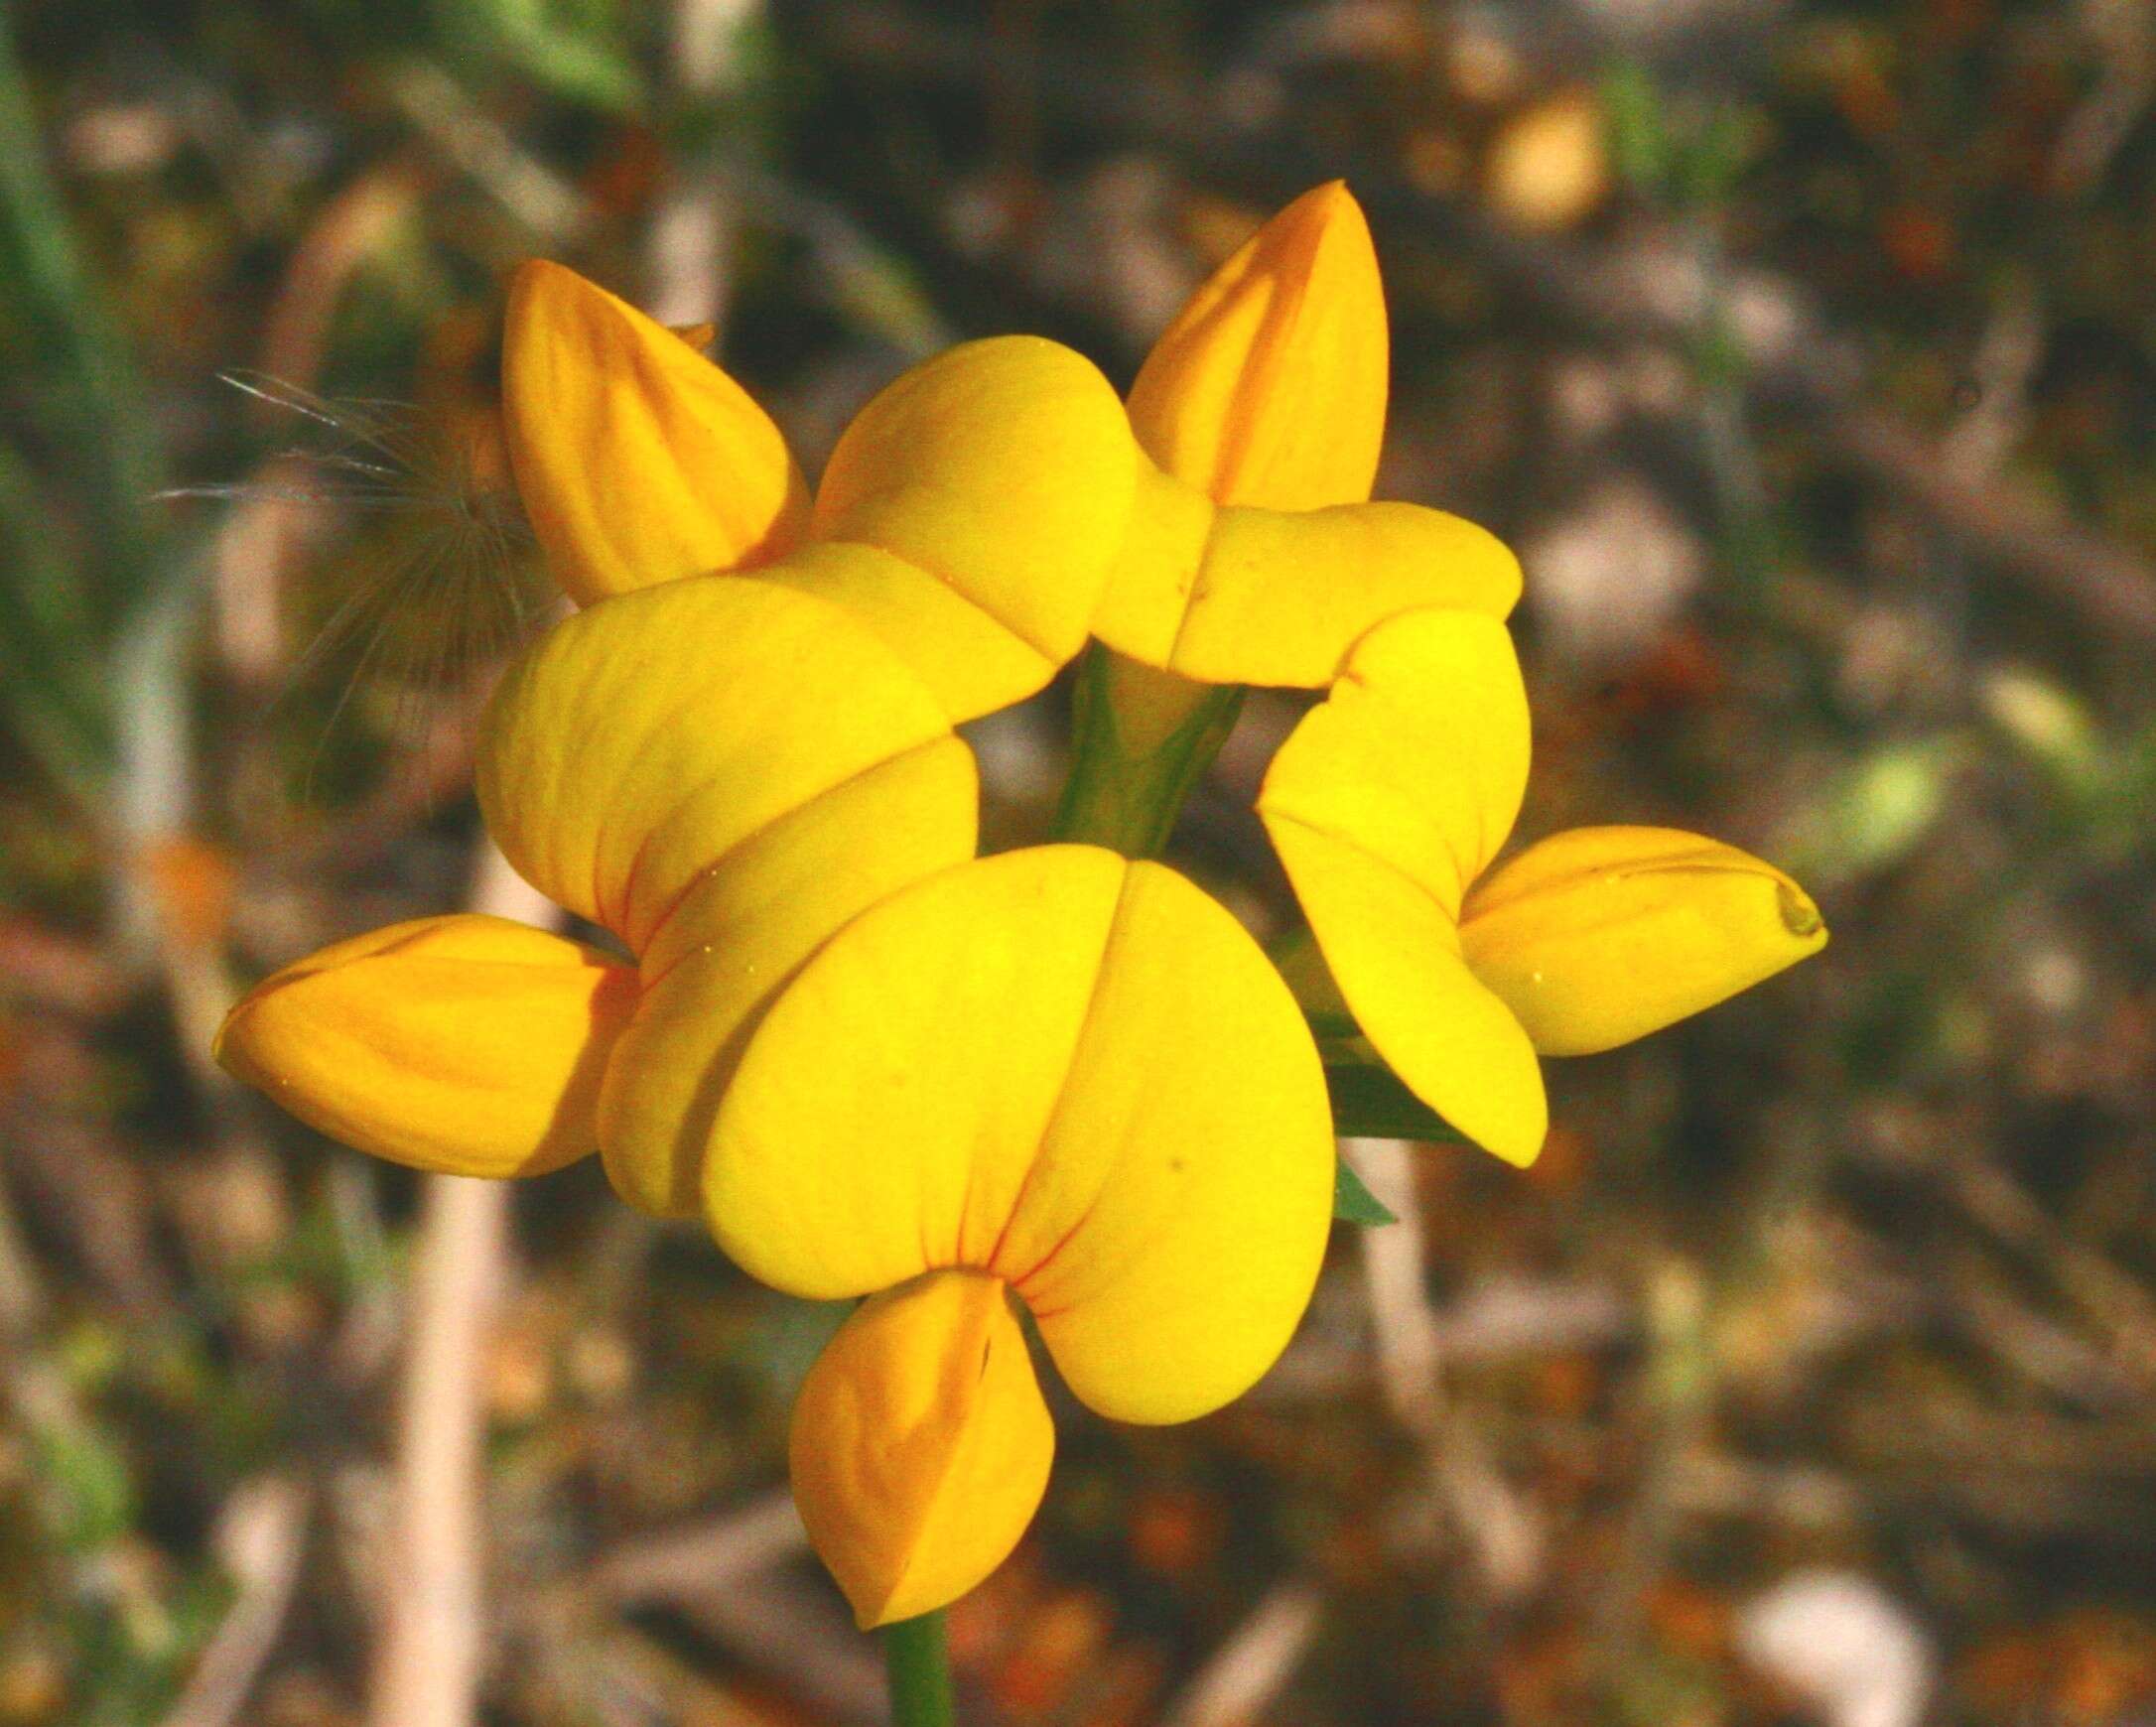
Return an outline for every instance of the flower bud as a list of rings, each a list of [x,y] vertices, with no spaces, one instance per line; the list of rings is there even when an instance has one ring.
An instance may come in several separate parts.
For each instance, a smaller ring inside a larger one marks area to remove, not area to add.
[[[1459,938],[1470,970],[1519,1017],[1540,1053],[1560,1055],[1592,1053],[1626,1043],[1725,999],[1823,947],[1827,936],[1818,909],[1798,884],[1778,869],[1732,847],[1678,831],[1640,827],[1598,827],[1559,832],[1509,861],[1476,883],[1464,906]]]
[[[609,594],[709,572],[753,568],[781,556],[800,538],[808,519],[808,489],[777,428],[735,380],[673,332],[560,265],[533,259],[519,270],[510,288],[503,355],[504,429],[520,496],[550,568],[565,592],[582,605]]]
[[[864,1630],[933,1611],[964,1595],[997,1567],[1015,1545],[1044,1494],[1053,1450],[1053,1428],[1003,1280],[977,1271],[940,1269],[869,1299],[850,1317],[809,1371],[793,1412],[789,1455],[794,1495],[814,1546],[841,1584]]]
[[[607,1057],[638,998],[635,972],[595,949],[509,920],[467,913],[402,923],[329,947],[263,981],[229,1012],[213,1051],[225,1069],[330,1136],[392,1161],[439,1172],[491,1177],[540,1175],[595,1150],[597,1100]]]
[[[1389,369],[1387,317],[1375,251],[1362,210],[1344,185],[1335,181],[1305,194],[1276,215],[1201,286],[1155,344],[1129,395],[1130,424],[1146,453],[1166,471],[1206,492],[1215,501],[1299,511],[1369,498],[1384,431]]]

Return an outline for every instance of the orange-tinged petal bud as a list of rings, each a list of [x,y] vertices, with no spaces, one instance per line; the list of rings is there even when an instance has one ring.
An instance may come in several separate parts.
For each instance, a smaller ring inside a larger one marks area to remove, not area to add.
[[[808,519],[808,488],[777,428],[736,381],[669,330],[561,265],[534,259],[520,268],[510,285],[503,354],[504,431],[520,496],[556,581],[577,602],[693,575],[754,567],[779,557],[802,536]]]
[[[609,1051],[637,1004],[636,973],[595,949],[510,920],[466,913],[402,923],[328,948],[264,980],[232,1009],[218,1035],[214,1054],[229,1071],[317,1129],[345,1143],[396,1162],[439,1172],[495,1177],[546,1173],[597,1149],[597,1102]]]
[[[1825,945],[1826,933],[1817,907],[1792,878],[1754,857],[1711,840],[1659,827],[1596,827],[1562,832],[1530,848],[1483,878],[1468,896],[1459,934],[1466,961],[1477,977],[1507,1003],[1545,1055],[1587,1054],[1620,1045],[1706,1008],[1775,974]]]
[[[1385,422],[1389,366],[1387,318],[1377,261],[1364,214],[1343,184],[1335,182],[1307,192],[1276,215],[1200,287],[1153,347],[1130,393],[1129,414],[1140,443],[1160,466],[1219,501],[1296,511],[1367,499],[1376,470]]]
[[[1003,1281],[979,1272],[943,1269],[871,1298],[852,1315],[813,1365],[803,1385],[791,1423],[790,1462],[793,1491],[813,1544],[842,1585],[864,1630],[938,1609],[968,1592],[1002,1562],[1020,1538],[1044,1493],[1053,1452],[1053,1428]]]

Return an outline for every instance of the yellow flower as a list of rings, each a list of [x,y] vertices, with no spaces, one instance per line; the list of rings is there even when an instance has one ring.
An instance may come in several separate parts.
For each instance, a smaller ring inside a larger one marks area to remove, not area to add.
[[[842,437],[813,500],[770,421],[683,340],[561,268],[529,265],[513,292],[506,350],[508,440],[519,487],[561,586],[585,605],[510,667],[487,712],[476,778],[483,817],[509,863],[551,898],[613,935],[622,957],[489,918],[436,918],[341,944],[273,977],[232,1011],[219,1057],[310,1123],[387,1158],[462,1174],[536,1174],[598,1147],[616,1191],[651,1211],[702,1210],[722,1248],[766,1284],[810,1299],[864,1298],[809,1373],[793,1417],[791,1471],[807,1528],[866,1627],[926,1613],[972,1588],[1019,1539],[1046,1487],[1054,1439],[1021,1318],[1079,1399],[1113,1419],[1179,1422],[1234,1398],[1278,1358],[1311,1294],[1332,1211],[1332,1124],[1316,1044],[1284,982],[1227,910],[1166,866],[1073,844],[977,859],[975,763],[952,727],[1039,689],[1093,631],[1118,652],[1101,687],[1158,725],[1128,832],[1155,833],[1226,727],[1234,696],[1197,683],[1334,686],[1279,753],[1260,806],[1344,996],[1376,1050],[1464,1132],[1524,1163],[1546,1119],[1537,1055],[1606,1047],[1719,999],[1824,940],[1808,899],[1768,865],[1691,836],[1616,828],[1561,835],[1485,875],[1518,811],[1528,764],[1527,706],[1503,618],[1519,595],[1519,566],[1489,534],[1437,511],[1366,501],[1384,424],[1383,297],[1361,212],[1337,185],[1298,199],[1218,272],[1155,348],[1124,409],[1092,366],[1052,343],[1012,337],[966,344],[900,377]]]
[[[954,722],[977,717],[1038,691],[1083,644],[1111,559],[1124,535],[1137,468],[1124,410],[1098,369],[1069,349],[1035,336],[996,337],[962,344],[908,371],[865,407],[835,448],[813,504],[777,428],[736,382],[671,332],[564,267],[534,260],[513,281],[504,341],[504,424],[518,489],[555,579],[577,601],[727,570],[818,594],[845,606],[927,681]]]
[[[1521,593],[1518,561],[1491,534],[1460,518],[1415,505],[1367,502],[1384,431],[1389,343],[1382,286],[1365,219],[1345,186],[1335,183],[1309,192],[1275,216],[1201,287],[1154,347],[1129,395],[1131,425],[1148,460],[1141,468],[1129,537],[1115,559],[1093,627],[1108,646],[1148,666],[1206,683],[1324,687],[1355,640],[1379,621],[1416,607],[1449,605],[1503,618]]]
[[[1485,874],[1520,811],[1529,765],[1529,717],[1518,662],[1503,626],[1462,612],[1422,611],[1388,622],[1360,641],[1329,698],[1305,717],[1271,764],[1258,805],[1334,978],[1363,1033],[1408,1086],[1470,1139],[1523,1166],[1538,1155],[1548,1125],[1538,1054],[1577,1054],[1614,1047],[1715,1003],[1821,948],[1827,936],[1816,907],[1793,880],[1763,862],[1712,841],[1656,828],[1590,828],[1555,835]]]
[[[958,1597],[999,1564],[1028,1523],[1045,1483],[1053,1437],[1010,1303],[1022,1302],[1071,1392],[1103,1415],[1141,1423],[1188,1420],[1239,1395],[1280,1354],[1308,1300],[1328,1233],[1334,1155],[1325,1087],[1312,1040],[1282,981],[1229,912],[1170,869],[1088,847],[1052,845],[969,863],[896,893],[839,932],[770,1008],[722,1103],[704,1173],[707,1212],[720,1243],[748,1272],[782,1290],[819,1299],[872,1294],[813,1368],[794,1414],[793,1484],[811,1534],[866,1626],[917,1615]]]

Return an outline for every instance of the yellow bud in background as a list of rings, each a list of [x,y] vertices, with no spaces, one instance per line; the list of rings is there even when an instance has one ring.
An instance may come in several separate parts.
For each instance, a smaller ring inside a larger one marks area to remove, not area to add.
[[[597,1102],[609,1051],[636,1006],[635,971],[583,944],[508,920],[464,913],[403,923],[329,947],[263,981],[230,1010],[213,1051],[227,1070],[321,1131],[359,1149],[415,1168],[472,1176],[504,1177],[548,1173],[597,1149]]]
[[[1377,259],[1364,214],[1343,183],[1334,182],[1305,193],[1268,222],[1200,287],[1150,352],[1128,397],[1131,425],[1145,451],[1162,469],[1222,502],[1300,511],[1368,499],[1383,438],[1389,377],[1388,325]]]
[[[1484,190],[1493,208],[1514,227],[1541,232],[1568,229],[1591,213],[1607,195],[1610,179],[1604,114],[1592,94],[1569,92],[1530,106],[1507,123],[1492,142],[1484,169]]]
[[[520,268],[510,285],[503,354],[503,422],[518,490],[548,564],[564,591],[582,605],[611,594],[700,574],[753,568],[783,555],[806,530],[808,489],[775,425],[737,382],[678,334],[559,264],[534,259]]]
[[[1465,901],[1459,935],[1469,970],[1517,1015],[1541,1054],[1591,1054],[1623,1044],[1719,1002],[1820,949],[1828,938],[1819,911],[1800,886],[1782,871],[1732,847],[1682,832],[1648,827],[1597,827],[1561,832],[1520,854],[1479,880]]]
[[[791,1419],[790,1460],[793,1493],[815,1548],[836,1576],[864,1630],[936,1610],[970,1591],[1009,1555],[1044,1494],[1053,1451],[1052,1424],[1003,1280],[975,1270],[939,1270],[873,1297],[854,1312],[814,1364],[804,1383]]]

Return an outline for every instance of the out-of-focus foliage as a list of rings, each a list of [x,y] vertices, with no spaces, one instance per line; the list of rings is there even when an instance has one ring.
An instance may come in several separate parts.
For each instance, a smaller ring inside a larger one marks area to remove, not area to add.
[[[816,465],[849,412],[909,357],[955,336],[1032,328],[1086,347],[1121,384],[1190,285],[1287,195],[1344,174],[1370,206],[1393,297],[1396,407],[1380,489],[1483,520],[1522,551],[1538,755],[1523,838],[1621,812],[1728,836],[1817,887],[1834,945],[1779,984],[1626,1052],[1551,1066],[1556,1135],[1526,1176],[1455,1145],[1358,1152],[1392,1227],[1342,1232],[1298,1343],[1251,1399],[1187,1432],[1064,1422],[1056,1488],[1029,1542],[953,1625],[974,1717],[999,1722],[2138,1722],[2156,1705],[2156,102],[2148,9],[2118,0],[1754,0],[1252,4],[317,0],[17,4],[0,88],[0,1724],[358,1720],[379,1578],[410,1185],[225,1091],[205,1062],[206,1029],[238,985],[332,938],[460,902],[473,839],[466,719],[523,605],[514,544],[475,577],[498,605],[472,646],[471,531],[504,506],[489,416],[500,282],[527,255],[558,256],[679,324],[721,324],[720,350]],[[493,1721],[543,1723],[872,1719],[875,1679],[832,1592],[770,1523],[791,1391],[839,1316],[759,1291],[695,1235],[627,1215],[588,1166],[518,1191],[512,1287],[487,1366]],[[1182,852],[1267,939],[1292,944],[1291,905],[1248,805],[1296,702],[1256,698],[1181,831]],[[979,731],[991,846],[1038,833],[1062,766],[1027,713]],[[394,402],[321,421],[215,380],[274,378],[273,399]]]

